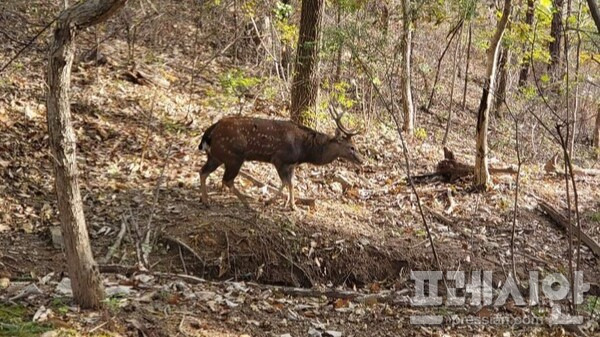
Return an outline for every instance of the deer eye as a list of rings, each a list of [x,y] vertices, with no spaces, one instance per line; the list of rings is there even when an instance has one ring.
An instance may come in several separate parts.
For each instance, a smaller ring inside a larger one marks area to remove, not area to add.
[[[354,152],[355,151],[355,147],[353,145],[352,147],[351,145],[350,150]]]

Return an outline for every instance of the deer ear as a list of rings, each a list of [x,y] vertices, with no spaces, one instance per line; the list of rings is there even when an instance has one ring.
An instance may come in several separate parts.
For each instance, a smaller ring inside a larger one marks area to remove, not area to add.
[[[343,139],[344,137],[344,135],[339,128],[336,128],[335,134],[335,138],[338,139]]]

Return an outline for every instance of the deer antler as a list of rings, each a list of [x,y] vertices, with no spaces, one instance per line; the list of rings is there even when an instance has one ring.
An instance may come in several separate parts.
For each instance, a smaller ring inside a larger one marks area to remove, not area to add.
[[[334,120],[336,124],[338,129],[347,136],[351,137],[360,133],[362,130],[358,129],[354,130],[350,130],[345,127],[342,123],[341,120],[344,114],[344,112],[340,113],[338,113],[336,109],[332,106],[330,106],[328,110]]]

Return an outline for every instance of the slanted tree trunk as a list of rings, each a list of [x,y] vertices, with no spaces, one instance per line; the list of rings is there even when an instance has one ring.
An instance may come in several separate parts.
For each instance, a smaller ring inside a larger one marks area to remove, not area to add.
[[[414,108],[412,99],[411,80],[411,47],[412,43],[411,16],[410,0],[402,0],[403,22],[402,56],[402,81],[401,85],[403,104],[403,130],[409,134],[412,134],[414,130]]]
[[[282,39],[278,42],[281,44],[281,76],[287,81],[290,77],[290,73],[292,53],[292,46],[289,45],[289,41],[284,40],[286,39]],[[290,0],[283,0],[282,3],[286,5],[290,5]],[[289,16],[284,19],[289,20]]]
[[[494,110],[497,118],[503,118],[503,104],[506,97],[507,86],[508,76],[508,65],[510,62],[510,50],[506,47],[501,47],[500,57],[499,62],[499,75],[495,99]]]
[[[597,153],[597,157],[599,157],[600,159],[600,102],[598,105],[598,109],[596,119],[594,130],[594,146],[596,147]]]
[[[562,30],[562,13],[564,0],[553,0],[553,12],[551,24],[551,29],[550,34],[553,39],[548,46],[551,59],[549,66],[549,70],[555,80],[559,78],[560,62],[561,61],[560,57]]]
[[[105,20],[125,4],[127,0],[87,0],[76,4],[61,13],[57,20],[50,49],[47,79],[47,119],[50,143],[55,174],[55,184],[62,231],[64,236],[67,267],[75,300],[82,308],[99,308],[104,295],[100,275],[92,254],[83,211],[83,207],[78,182],[79,175],[76,160],[76,138],[71,122],[69,95],[70,87],[70,76],[75,50],[74,40],[78,31],[94,25]]]
[[[471,55],[472,37],[472,24],[469,20],[468,35],[467,47],[466,66],[465,64],[464,83],[463,93],[462,104],[462,109],[465,110],[466,106],[466,100],[468,84],[469,76],[469,67]]]
[[[319,86],[319,55],[322,19],[324,8],[324,0],[302,0],[299,38],[297,48],[297,53],[294,78],[293,79],[291,95],[291,119],[303,125],[311,126],[316,123],[316,116],[315,112]]]
[[[511,0],[505,0],[501,19],[499,20],[494,34],[491,39],[489,47],[486,53],[486,77],[478,111],[478,117],[476,131],[476,158],[474,170],[474,180],[476,186],[481,189],[486,190],[490,183],[490,177],[488,165],[488,148],[487,139],[488,133],[489,113],[492,102],[492,94],[494,91],[494,85],[500,44],[506,28],[511,10]]]
[[[337,50],[335,67],[334,83],[336,83],[340,81],[342,69],[343,43],[340,43]],[[337,1],[336,4],[337,10],[336,21],[336,25],[339,29],[341,27],[342,5],[341,1]]]
[[[528,48],[526,42],[522,49],[523,54],[523,58],[519,74],[518,87],[521,88],[525,85],[528,79],[530,65],[531,61],[529,58],[529,53],[527,53]],[[524,22],[530,29],[533,25],[534,16],[535,10],[535,0],[527,0],[527,8]]]
[[[598,34],[600,34],[600,11],[597,4],[596,0],[587,0],[587,3],[592,17],[595,24],[597,28]]]

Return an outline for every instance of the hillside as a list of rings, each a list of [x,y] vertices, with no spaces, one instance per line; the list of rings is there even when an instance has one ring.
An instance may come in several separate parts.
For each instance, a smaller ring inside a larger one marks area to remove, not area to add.
[[[493,187],[485,193],[474,190],[471,175],[449,182],[438,177],[414,180],[441,264],[435,261],[415,196],[408,183],[403,150],[394,123],[373,92],[353,92],[359,85],[349,87],[344,94],[369,102],[368,108],[352,107],[349,120],[365,128],[353,141],[366,160],[360,167],[341,160],[326,166],[301,165],[296,171],[295,186],[297,198],[306,199],[295,212],[283,208],[283,201],[265,205],[280,182],[273,165],[246,161],[235,185],[252,198],[250,210],[221,185],[222,168],[208,178],[210,208],[201,203],[199,171],[207,158],[197,147],[206,128],[223,117],[232,114],[287,120],[290,108],[287,87],[261,59],[266,53],[255,47],[251,39],[240,39],[235,47],[226,48],[234,33],[227,20],[232,13],[215,9],[196,17],[194,3],[131,2],[126,11],[78,37],[76,59],[71,77],[71,111],[77,139],[78,177],[91,244],[107,290],[121,294],[109,298],[103,311],[80,311],[60,286],[67,272],[61,237],[46,119],[45,80],[49,31],[45,32],[4,71],[0,80],[0,276],[0,336],[31,336],[62,328],[71,335],[110,336],[327,336],[339,332],[346,336],[440,335],[561,335],[598,333],[598,258],[587,245],[580,246],[581,271],[591,288],[579,310],[586,323],[578,328],[545,325],[464,325],[422,326],[410,324],[409,316],[417,313],[485,317],[495,314],[516,317],[549,317],[550,300],[533,307],[472,307],[468,306],[416,307],[409,305],[414,289],[411,270],[494,271],[494,287],[499,289],[512,269],[510,251],[516,183],[515,174],[492,174]],[[524,122],[520,132],[523,163],[520,173],[518,207],[514,244],[517,279],[527,280],[530,271],[567,274],[568,234],[539,209],[543,199],[566,215],[565,175],[543,169],[547,162],[561,150],[526,111],[544,111],[544,105],[516,98],[508,102]],[[452,24],[419,24],[413,39],[413,84],[417,131],[406,139],[412,176],[433,173],[444,156],[442,140],[450,103],[451,61],[445,59],[432,108],[426,109],[437,59],[446,45],[432,41],[445,41]],[[485,50],[477,46],[487,35],[475,35],[465,109],[460,108],[463,76],[459,72],[448,144],[458,161],[474,165],[478,105],[485,76]],[[11,1],[0,12],[0,65],[4,64],[59,11],[59,4]],[[582,231],[600,243],[600,176],[578,174],[575,179]],[[490,120],[490,164],[495,167],[517,167],[514,122],[507,112],[504,117]],[[598,162],[584,138],[588,131],[580,131],[574,163],[581,168],[598,169]],[[153,233],[150,271],[138,270],[145,228]],[[239,94],[230,83],[256,77],[261,81]],[[336,126],[324,113],[316,128],[332,135]],[[341,76],[351,82],[356,71],[349,56]],[[597,88],[582,92],[581,104],[591,107]],[[136,27],[138,36],[132,53],[125,27]],[[474,21],[474,31],[491,29],[493,22],[481,18]],[[117,239],[123,242],[107,261],[103,260]],[[331,70],[330,60],[323,60],[323,74]],[[587,69],[597,83],[597,65]],[[32,284],[37,288],[32,293],[18,294]],[[50,314],[43,320],[33,318],[35,313]],[[321,83],[322,92],[332,92],[331,86]],[[581,118],[593,118],[590,107]]]

